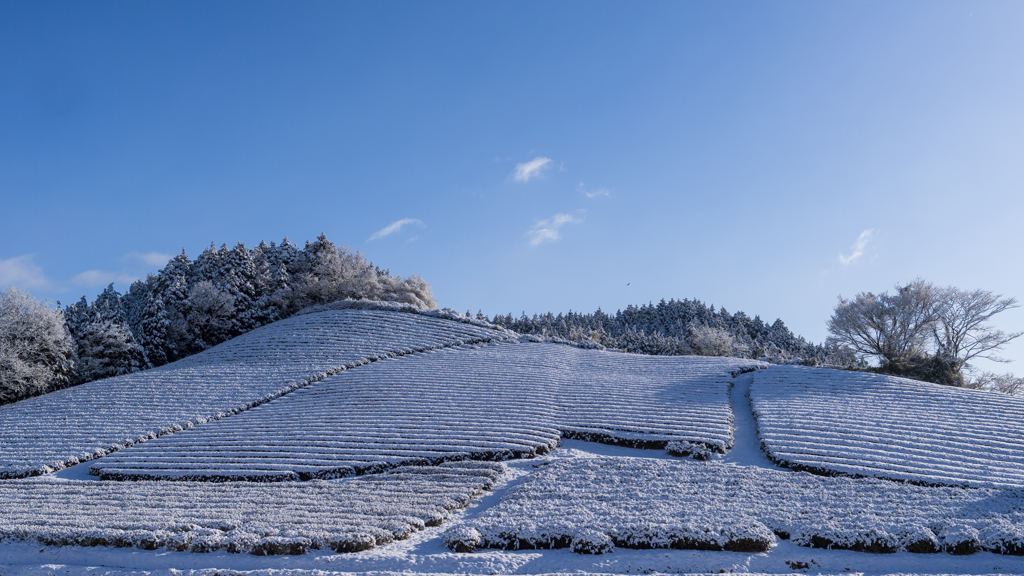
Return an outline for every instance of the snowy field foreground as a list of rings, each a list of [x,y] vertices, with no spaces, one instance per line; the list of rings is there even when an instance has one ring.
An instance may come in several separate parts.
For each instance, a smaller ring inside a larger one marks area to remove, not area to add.
[[[969,390],[868,373],[778,365],[755,374],[750,394],[764,448],[774,460],[793,468],[817,472],[888,478],[926,484],[1011,487],[1024,487],[1024,398],[991,392]]]
[[[635,449],[568,440],[546,457],[502,463],[506,470],[490,489],[461,510],[452,510],[443,524],[410,531],[407,538],[361,552],[338,554],[326,549],[310,549],[301,555],[258,556],[219,550],[204,554],[163,549],[57,546],[6,539],[0,542],[0,573],[4,576],[50,575],[101,576],[132,574],[143,576],[207,576],[222,575],[269,576],[441,574],[547,574],[551,573],[612,574],[661,573],[694,574],[724,573],[745,574],[1024,574],[1024,558],[987,552],[964,555],[899,552],[884,554],[810,548],[796,545],[792,540],[779,540],[766,552],[615,548],[601,555],[578,554],[569,549],[505,550],[477,550],[472,553],[455,553],[444,545],[447,533],[480,526],[524,489],[555,474],[548,470],[577,471],[565,479],[578,483],[588,469],[602,469],[617,461],[620,472],[608,479],[625,480],[623,470],[686,470],[685,479],[704,481],[707,471],[724,469],[732,489],[693,486],[662,476],[660,481],[649,476],[629,477],[636,481],[654,481],[656,487],[681,486],[699,499],[714,491],[725,503],[708,502],[689,504],[676,497],[674,506],[717,506],[727,514],[734,504],[754,499],[758,492],[741,493],[739,487],[762,491],[778,488],[810,490],[816,483],[840,480],[854,487],[861,480],[817,478],[806,474],[778,471],[779,477],[757,488],[758,483],[771,476],[745,466],[679,461],[662,451]],[[853,515],[859,512],[850,506],[859,498],[876,507],[882,499],[854,488],[837,490],[836,494],[811,498],[826,510],[834,504]],[[947,487],[927,494],[958,493],[963,510],[985,511],[987,505],[979,494],[1000,494],[996,489],[982,492]],[[904,490],[929,489],[871,480],[893,488],[885,493],[891,510],[900,511],[899,499],[915,495]],[[608,518],[599,508],[616,502],[578,497],[577,504],[594,507],[594,517]],[[769,496],[754,510],[759,513],[786,514],[783,504],[773,505]],[[942,511],[945,505],[933,510],[910,502],[908,510],[922,518]],[[371,476],[320,483],[361,482]],[[619,490],[601,489],[603,494],[614,491],[628,495],[628,485]],[[805,502],[806,491],[788,499]],[[581,510],[569,511],[569,518],[581,518]],[[816,514],[806,502],[801,512]],[[230,485],[203,483],[211,489]],[[127,484],[91,482],[95,484],[121,486]],[[282,487],[287,483],[272,483],[265,487]],[[40,478],[17,482],[41,482]]]
[[[727,358],[643,356],[583,349],[557,344],[510,340],[489,345],[452,348],[394,358],[344,372],[233,417],[134,446],[96,461],[90,469],[103,479],[284,480],[339,477],[378,472],[393,466],[471,459],[500,460],[535,456],[553,450],[562,436],[639,446],[666,448],[705,457],[733,446],[728,392],[733,372],[764,365],[755,361]]]
[[[0,407],[0,479],[45,473],[99,457],[123,447],[242,411],[335,373],[382,358],[467,343],[492,341],[509,337],[509,332],[422,315],[376,310],[336,310],[298,316],[257,329],[194,356],[155,369],[97,381]]]
[[[67,480],[49,477],[0,481],[0,540],[34,541],[44,545],[126,547],[207,553],[219,550],[257,555],[302,554],[312,549],[346,552],[361,551],[408,537],[412,531],[443,523],[453,509],[465,507],[473,496],[490,487],[505,469],[497,463],[464,462],[431,467],[423,466],[400,468],[387,473],[346,480],[279,483],[177,483],[143,482],[119,483]]]
[[[1024,491],[988,489],[968,490],[946,487],[926,487],[872,479],[833,478],[753,467],[728,466],[717,462],[682,462],[623,457],[555,460],[534,474],[473,521],[445,534],[452,549],[497,548],[510,549],[565,548],[588,553],[610,553],[616,548],[660,548],[762,552],[776,545],[780,537],[800,546],[884,553],[896,552],[970,554],[982,549],[1002,554],[1024,555]]]

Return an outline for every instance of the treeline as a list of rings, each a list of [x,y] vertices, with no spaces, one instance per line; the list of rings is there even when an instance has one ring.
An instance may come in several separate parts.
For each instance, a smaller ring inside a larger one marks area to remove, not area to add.
[[[792,333],[779,318],[769,325],[756,316],[751,318],[741,311],[731,315],[725,308],[716,309],[697,300],[671,300],[630,307],[610,315],[600,310],[588,314],[575,312],[514,317],[510,314],[495,316],[489,321],[521,333],[579,341],[588,340],[609,348],[621,349],[628,352],[653,355],[696,355],[764,358],[776,362],[791,362],[815,365],[859,366],[863,363],[847,348],[842,346],[813,344]]]
[[[232,248],[210,246],[193,261],[183,252],[171,259],[162,270],[134,283],[123,296],[110,286],[90,303],[84,298],[64,309],[47,307],[14,288],[0,294],[0,404],[65,386],[138,371],[184,358],[263,325],[289,317],[305,307],[348,299],[390,301],[431,309],[437,306],[428,283],[418,276],[398,277],[322,236],[300,248],[286,239],[279,244],[262,242],[250,250],[241,243]]]

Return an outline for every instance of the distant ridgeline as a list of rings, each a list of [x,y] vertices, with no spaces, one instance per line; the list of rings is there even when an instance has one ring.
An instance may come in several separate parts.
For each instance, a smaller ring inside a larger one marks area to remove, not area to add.
[[[111,285],[90,304],[84,298],[64,310],[67,327],[75,342],[78,358],[74,380],[80,382],[129,373],[186,357],[261,326],[288,317],[308,306],[348,299],[393,301],[428,308],[437,308],[429,284],[417,275],[406,278],[393,276],[346,247],[338,247],[322,235],[314,242],[307,242],[302,250],[286,239],[279,245],[261,243],[250,250],[240,243],[233,248],[209,246],[194,262],[183,253],[171,259],[161,271],[133,284],[123,297]]]
[[[648,355],[684,355],[729,356],[818,365],[852,366],[860,364],[848,349],[833,346],[813,344],[792,333],[780,319],[769,325],[756,316],[752,319],[742,312],[731,314],[723,308],[716,310],[697,300],[672,300],[654,305],[630,306],[611,315],[599,310],[591,314],[576,313],[535,315],[531,318],[524,314],[516,320],[511,314],[495,316],[490,322],[524,334],[579,340],[589,340],[607,347]]]

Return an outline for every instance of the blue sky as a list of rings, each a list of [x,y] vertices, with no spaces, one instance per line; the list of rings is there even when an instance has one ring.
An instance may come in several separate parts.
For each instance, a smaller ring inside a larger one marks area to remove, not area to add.
[[[820,342],[837,296],[884,290],[916,278],[1024,298],[1021,214],[1024,209],[1024,2],[634,2],[300,3],[248,2],[3,3],[0,9],[0,282],[65,302],[94,296],[111,280],[122,290],[183,248],[193,257],[212,242],[306,241],[323,232],[400,275],[420,274],[431,283],[441,306],[492,313],[614,309],[664,298],[694,298],[771,320],[780,317],[796,332]],[[999,321],[1005,329],[1024,328],[1024,312],[1014,309]],[[1024,373],[1024,343],[1005,353],[1018,360],[1006,368]]]

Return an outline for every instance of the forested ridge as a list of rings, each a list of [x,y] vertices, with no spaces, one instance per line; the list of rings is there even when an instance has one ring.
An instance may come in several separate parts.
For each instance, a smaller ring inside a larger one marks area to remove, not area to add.
[[[192,261],[183,251],[158,272],[136,282],[122,295],[111,285],[90,303],[84,298],[69,306],[52,308],[13,288],[0,294],[0,404],[65,386],[159,366],[191,355],[256,328],[289,317],[305,307],[343,300],[378,300],[408,304],[423,308],[437,308],[429,284],[419,276],[399,277],[321,235],[301,248],[286,239],[279,244],[263,242],[251,249],[240,243],[232,248],[212,245]]]
[[[861,364],[846,347],[815,344],[795,334],[779,318],[770,324],[741,312],[731,314],[724,308],[716,309],[697,300],[663,300],[655,304],[631,305],[610,315],[599,309],[592,313],[573,312],[514,317],[510,314],[493,316],[489,321],[520,333],[578,341],[591,341],[606,347],[634,353],[657,355],[700,355],[763,358],[778,362],[795,362],[816,365],[856,366]]]

